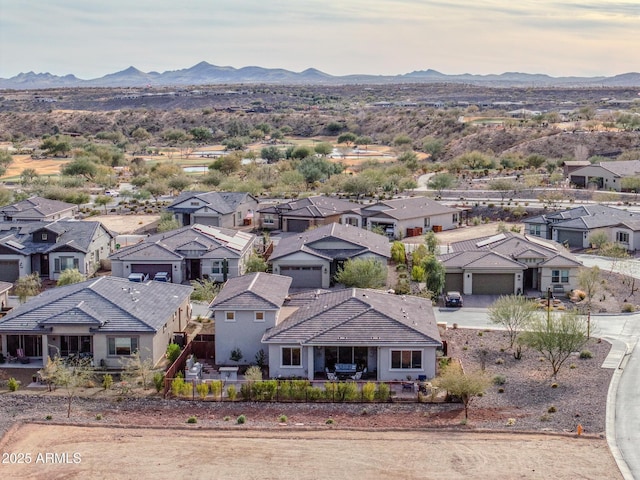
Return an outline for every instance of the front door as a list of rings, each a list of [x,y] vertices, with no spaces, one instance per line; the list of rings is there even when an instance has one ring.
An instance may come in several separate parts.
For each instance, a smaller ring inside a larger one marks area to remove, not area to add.
[[[189,264],[189,280],[199,279],[201,277],[200,260],[201,259],[190,259],[188,260]]]
[[[48,277],[50,272],[49,267],[49,259],[48,254],[42,254],[41,257],[40,268],[40,272],[41,276],[46,277]]]

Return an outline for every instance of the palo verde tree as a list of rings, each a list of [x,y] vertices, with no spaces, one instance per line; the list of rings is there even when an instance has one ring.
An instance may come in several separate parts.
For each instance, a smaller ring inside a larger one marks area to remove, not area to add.
[[[508,331],[510,344],[508,348],[513,348],[517,338],[520,333],[529,323],[536,314],[536,308],[533,302],[532,302],[525,297],[520,295],[508,295],[506,296],[500,296],[489,308],[489,318],[492,323],[502,326]]]
[[[436,191],[438,196],[442,196],[442,191],[452,187],[455,181],[455,177],[448,173],[439,173],[432,176],[427,185],[431,189]]]
[[[123,361],[123,370],[122,377],[133,385],[140,384],[145,391],[150,384],[155,372],[154,368],[153,361],[150,355],[143,358],[137,349],[130,357]]]
[[[579,351],[588,343],[589,326],[586,319],[572,310],[561,314],[553,314],[549,312],[545,315],[538,314],[533,317],[526,331],[521,334],[520,339],[524,345],[540,353],[549,363],[552,369],[552,376],[556,377],[560,369],[573,352]]]
[[[590,268],[584,267],[579,269],[577,279],[579,288],[584,291],[587,299],[587,310],[590,311],[593,297],[600,287],[601,276],[601,272],[598,266],[595,266]]]
[[[469,407],[473,399],[483,394],[489,385],[489,381],[482,372],[464,372],[459,364],[449,364],[444,370],[441,376],[437,378],[434,382],[438,388],[446,390],[448,394],[460,398],[463,404],[465,415],[465,419],[468,419],[468,415]]]
[[[81,282],[85,280],[85,276],[76,268],[66,269],[60,273],[59,277],[57,281],[57,286],[62,286],[69,285]]]
[[[36,271],[35,273],[21,277],[15,282],[15,294],[18,296],[20,303],[24,303],[28,297],[34,296],[39,294],[41,290],[41,280],[39,275]]]
[[[387,267],[380,261],[373,258],[358,258],[360,259],[347,260],[342,268],[336,273],[335,278],[336,282],[341,283],[348,287],[365,288],[380,288],[385,286],[387,278]]]
[[[77,364],[73,365],[66,365],[59,356],[52,359],[48,359],[46,367],[39,372],[46,382],[53,384],[63,389],[67,402],[67,417],[69,418],[71,413],[73,400],[77,397],[80,390],[86,388],[92,380],[94,376],[94,372],[87,359],[81,361]]]

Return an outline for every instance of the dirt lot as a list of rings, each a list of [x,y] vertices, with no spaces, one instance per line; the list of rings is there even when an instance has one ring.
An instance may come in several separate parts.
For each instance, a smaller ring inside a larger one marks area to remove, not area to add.
[[[44,159],[34,159],[29,155],[14,155],[12,163],[9,166],[3,178],[18,177],[23,170],[29,168],[36,170],[39,175],[52,175],[59,174],[61,169],[64,164],[68,163],[71,159],[50,158]]]
[[[152,224],[160,219],[160,215],[99,215],[85,218],[88,221],[99,221],[109,229],[120,234],[130,234],[139,233],[151,227]]]
[[[114,478],[115,471],[123,474],[122,478],[148,478],[151,471],[156,479],[195,478],[386,478],[431,478],[466,479],[470,478],[575,479],[621,478],[604,440],[536,434],[395,431],[349,431],[329,429],[306,431],[302,427],[284,426],[277,430],[253,430],[243,426],[232,427],[227,430],[171,429],[133,429],[26,424],[12,430],[0,445],[3,453],[31,453],[32,464],[3,464],[0,469],[4,478],[66,479],[83,478]],[[51,453],[68,453],[69,463],[37,464],[38,454]]]

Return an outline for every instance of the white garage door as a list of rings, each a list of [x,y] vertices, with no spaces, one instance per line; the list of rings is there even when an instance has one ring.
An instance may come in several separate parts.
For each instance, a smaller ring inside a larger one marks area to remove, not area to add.
[[[291,277],[292,279],[291,287],[298,288],[322,288],[322,266],[305,266],[301,267],[293,266],[280,266],[280,274]]]

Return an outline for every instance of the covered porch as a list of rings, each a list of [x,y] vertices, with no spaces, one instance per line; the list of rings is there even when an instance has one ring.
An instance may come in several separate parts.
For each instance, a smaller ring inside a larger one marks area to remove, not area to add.
[[[93,359],[93,335],[61,335],[51,334],[15,333],[0,336],[1,351],[5,357],[7,364],[14,368],[22,368],[21,364],[26,368],[42,368],[48,358],[60,357],[68,360]]]
[[[359,373],[360,379],[377,380],[378,360],[378,348],[365,346],[346,346],[318,345],[313,347],[313,379],[320,380],[328,378],[328,373],[336,375],[337,379],[348,379],[355,376]]]

